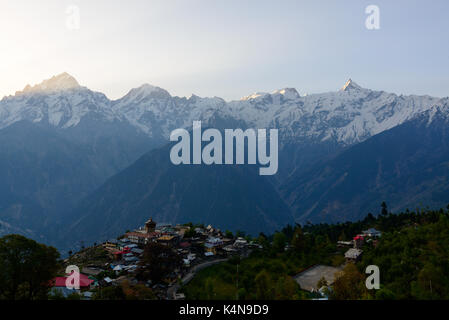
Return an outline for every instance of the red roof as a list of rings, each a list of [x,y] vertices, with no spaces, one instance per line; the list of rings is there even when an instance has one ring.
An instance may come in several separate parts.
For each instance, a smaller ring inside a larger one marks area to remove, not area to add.
[[[358,234],[355,238],[354,236],[354,240],[364,240],[363,236],[359,235]]]
[[[88,278],[88,276],[81,273],[79,274],[80,278],[80,287],[83,288],[88,287],[95,281],[93,280]],[[57,277],[52,280],[52,286],[55,287],[66,287],[66,283],[67,277]]]
[[[126,246],[127,247],[124,247],[122,251],[117,251],[112,254],[116,255],[121,254],[126,254],[131,252],[130,248]]]
[[[189,247],[191,244],[188,242],[181,242],[179,245],[180,247],[185,248]]]

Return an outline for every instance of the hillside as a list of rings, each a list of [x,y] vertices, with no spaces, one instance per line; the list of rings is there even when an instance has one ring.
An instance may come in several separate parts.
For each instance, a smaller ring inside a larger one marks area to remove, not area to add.
[[[91,195],[83,200],[71,215],[74,220],[62,235],[64,240],[76,238],[87,241],[104,240],[143,223],[150,216],[159,222],[184,223],[191,221],[218,226],[222,230],[242,230],[256,235],[262,231],[269,232],[285,224],[293,221],[290,211],[266,177],[260,176],[256,167],[244,165],[224,165],[220,166],[188,165],[175,166],[169,160],[169,145],[162,148],[151,151],[142,157],[131,166],[109,180]]]

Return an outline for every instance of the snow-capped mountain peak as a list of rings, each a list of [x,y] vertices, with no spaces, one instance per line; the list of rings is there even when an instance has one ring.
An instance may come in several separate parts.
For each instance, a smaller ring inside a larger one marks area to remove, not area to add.
[[[245,96],[240,99],[240,101],[245,101],[257,99],[257,98],[262,97],[268,95],[268,93],[264,92],[257,92],[250,95],[246,96]]]
[[[191,126],[193,120],[201,120],[209,124],[215,122],[230,123],[257,128],[278,128],[282,139],[325,141],[330,140],[347,145],[360,142],[373,135],[389,129],[436,105],[448,104],[440,99],[427,96],[399,96],[395,94],[363,88],[350,79],[340,91],[309,95],[301,97],[295,88],[285,88],[269,93],[264,92],[253,94],[236,101],[227,102],[219,97],[204,98],[193,95],[189,98],[171,96],[169,92],[159,87],[147,84],[131,90],[123,97],[112,102],[104,95],[79,86],[78,82],[66,72],[32,87],[25,88],[24,92],[39,92],[39,94],[21,94],[4,98],[0,103],[0,129],[18,121],[25,120],[36,122],[47,121],[51,125],[66,128],[77,126],[86,116],[104,121],[126,121],[149,136],[155,138],[166,139],[173,129]]]
[[[139,102],[143,100],[150,99],[170,99],[171,97],[168,91],[159,87],[148,84],[144,84],[136,88],[131,89],[125,96],[117,101],[133,101],[134,103]]]
[[[285,88],[274,91],[270,94],[265,92],[257,92],[255,93],[241,98],[240,101],[247,101],[251,100],[262,99],[267,96],[274,95],[279,95],[283,96],[284,99],[289,100],[295,100],[299,98],[300,98],[300,94],[298,92],[295,88]]]
[[[362,87],[361,87],[350,78],[351,79],[348,79],[344,86],[341,89],[341,91],[348,91],[352,89],[362,89]]]
[[[49,79],[45,80],[40,83],[33,86],[28,85],[21,91],[16,92],[16,95],[38,92],[44,93],[48,93],[60,91],[67,90],[75,88],[79,88],[80,86],[76,79],[72,76],[66,72],[64,72]]]
[[[300,98],[300,96],[298,92],[295,88],[283,88],[285,89],[281,89],[274,92],[274,94],[278,94],[282,95],[285,99],[294,100]]]
[[[18,92],[13,96],[4,97],[0,102],[0,129],[8,126],[16,122],[24,120],[36,123],[48,123],[49,125],[61,128],[68,128],[77,126],[83,118],[88,117],[94,118],[98,121],[110,122],[116,120],[120,121],[124,118],[115,112],[111,107],[111,103],[104,94],[92,91],[85,87],[80,86],[76,79],[68,73],[64,72],[33,86],[27,85],[23,91]]]

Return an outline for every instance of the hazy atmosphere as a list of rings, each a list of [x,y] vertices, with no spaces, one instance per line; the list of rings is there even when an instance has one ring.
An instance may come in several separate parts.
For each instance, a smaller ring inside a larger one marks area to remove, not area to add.
[[[0,75],[0,96],[9,95],[29,84],[33,84],[65,71],[71,74],[83,85],[106,94],[111,99],[120,98],[131,88],[147,83],[166,88],[172,95],[189,96],[193,93],[202,96],[219,96],[228,100],[237,99],[257,91],[271,91],[285,87],[296,87],[301,94],[338,90],[350,76],[363,87],[405,94],[426,94],[446,97],[449,84],[449,48],[447,38],[449,2],[445,1],[343,1],[228,1],[224,2],[200,0],[188,1],[129,1],[124,6],[122,1],[20,1],[8,2],[1,0],[0,5],[1,54]],[[368,30],[365,26],[366,15],[365,8],[372,3],[380,8],[380,30]]]

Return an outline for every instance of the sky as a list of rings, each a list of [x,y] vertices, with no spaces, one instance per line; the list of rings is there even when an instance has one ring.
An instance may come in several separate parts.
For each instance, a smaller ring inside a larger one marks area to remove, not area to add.
[[[178,96],[218,96],[232,101],[255,92],[268,92],[287,87],[294,87],[302,94],[336,91],[350,78],[363,87],[403,94],[427,94],[441,97],[449,95],[449,1],[387,0],[304,1],[296,0],[164,0],[94,1],[74,0],[0,1],[0,97],[14,93],[29,84],[33,85],[62,72],[69,72],[82,85],[104,93],[111,99],[118,99],[131,89],[147,83],[161,87]],[[366,28],[365,21],[369,15],[364,11],[369,4],[379,7],[379,29],[370,30]]]

